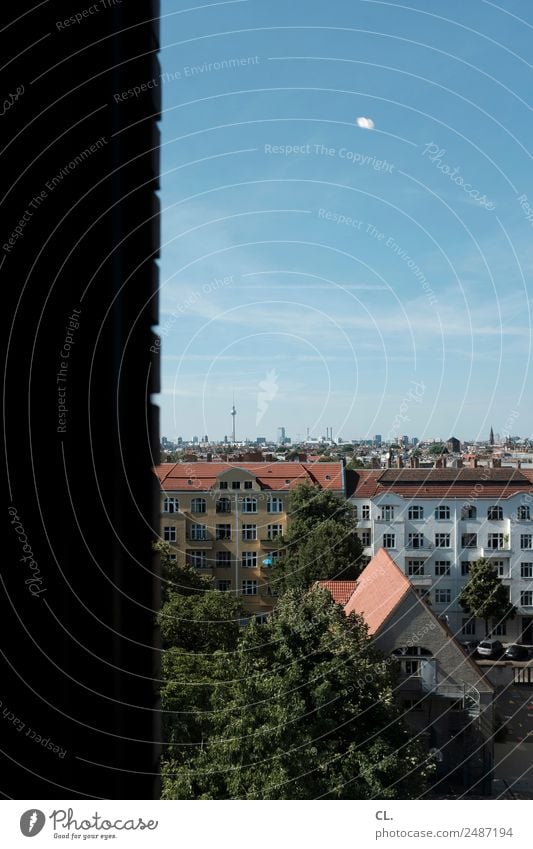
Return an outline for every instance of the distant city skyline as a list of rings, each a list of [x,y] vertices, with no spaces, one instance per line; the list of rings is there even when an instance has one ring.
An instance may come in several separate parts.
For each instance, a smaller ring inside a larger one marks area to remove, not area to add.
[[[449,0],[445,14],[458,25],[443,24],[441,2],[426,0],[419,8],[371,3],[243,2],[180,10],[166,0],[162,3],[162,226],[160,320],[162,361],[161,432],[232,435],[230,412],[235,397],[237,439],[275,433],[281,422],[289,434],[355,433],[366,439],[381,431],[384,441],[409,431],[422,439],[467,434],[474,440],[486,439],[492,424],[495,433],[533,434],[530,297],[532,220],[531,114],[526,105],[531,86],[529,30],[514,15],[495,4],[472,4]]]

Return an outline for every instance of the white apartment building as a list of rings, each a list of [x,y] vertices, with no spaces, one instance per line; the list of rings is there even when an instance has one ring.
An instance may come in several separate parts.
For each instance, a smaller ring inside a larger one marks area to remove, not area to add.
[[[514,468],[486,468],[474,466],[469,468],[403,468],[347,472],[347,495],[352,504],[365,555],[373,556],[381,547],[385,548],[437,614],[447,618],[448,625],[461,641],[485,636],[484,622],[471,620],[460,607],[458,599],[461,588],[468,579],[470,564],[482,557],[489,559],[495,566],[510,594],[510,600],[517,610],[517,615],[512,621],[492,623],[492,633],[506,643],[517,641],[533,646],[533,471]]]

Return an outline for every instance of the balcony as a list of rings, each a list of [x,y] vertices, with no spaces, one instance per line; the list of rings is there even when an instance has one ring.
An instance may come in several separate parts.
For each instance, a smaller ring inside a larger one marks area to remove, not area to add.
[[[275,550],[280,549],[282,544],[281,540],[279,537],[272,539],[265,538],[260,540],[261,547],[267,549]]]
[[[411,555],[418,557],[423,557],[427,558],[432,554],[435,549],[433,544],[428,540],[424,540],[419,543],[414,545],[411,543],[407,542],[405,546],[405,550]]]
[[[211,549],[213,545],[213,540],[207,537],[195,538],[188,536],[187,535],[186,540],[187,546],[200,550],[204,550]]]
[[[510,557],[513,552],[510,547],[495,548],[481,547],[481,556],[484,558],[495,558]]]
[[[414,575],[406,575],[413,586],[418,587],[426,587],[428,588],[432,586],[433,580],[432,576],[430,575],[412,574]]]

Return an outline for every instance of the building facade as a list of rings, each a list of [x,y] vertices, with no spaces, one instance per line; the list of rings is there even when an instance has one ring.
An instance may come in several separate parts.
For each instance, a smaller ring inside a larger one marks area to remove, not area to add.
[[[288,519],[288,501],[291,490],[300,483],[308,483],[329,489],[341,497],[345,495],[345,471],[342,463],[305,464],[296,462],[256,463],[237,464],[209,462],[161,464],[156,469],[161,488],[161,538],[172,547],[175,561],[192,565],[202,573],[213,578],[215,589],[232,592],[242,597],[243,607],[258,616],[268,615],[275,603],[275,589],[270,580],[271,567],[279,556],[279,538],[286,532]]]
[[[492,632],[506,642],[519,641],[533,645],[533,472],[520,469],[472,467],[455,469],[424,469],[420,468],[361,471],[348,473],[347,494],[353,506],[359,535],[366,555],[371,557],[382,547],[388,551],[417,590],[430,603],[437,614],[445,617],[451,630],[463,641],[485,637],[484,623],[468,618],[458,603],[459,592],[467,580],[471,563],[483,557],[492,561],[509,592],[510,600],[517,610],[516,618],[504,622],[492,622]]]

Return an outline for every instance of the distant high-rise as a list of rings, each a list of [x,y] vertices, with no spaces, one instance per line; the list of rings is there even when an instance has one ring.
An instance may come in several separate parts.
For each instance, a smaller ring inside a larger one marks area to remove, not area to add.
[[[492,447],[495,443],[493,428],[491,427],[490,431],[489,442],[489,443]]]
[[[286,438],[286,434],[285,427],[278,427],[277,430],[277,443],[280,444],[284,444]]]
[[[382,435],[380,434],[376,434],[374,437],[374,441],[377,446],[381,445],[382,441]]]

